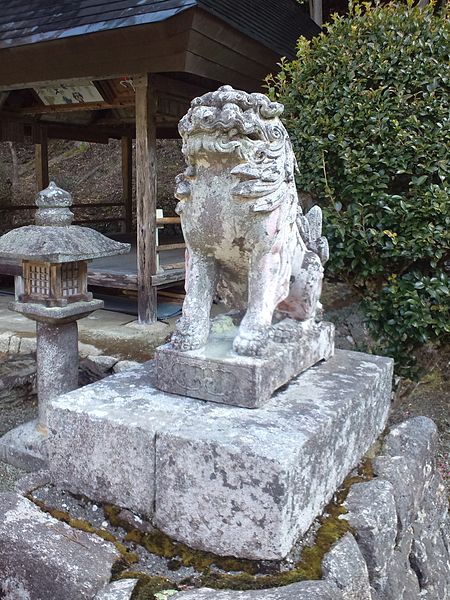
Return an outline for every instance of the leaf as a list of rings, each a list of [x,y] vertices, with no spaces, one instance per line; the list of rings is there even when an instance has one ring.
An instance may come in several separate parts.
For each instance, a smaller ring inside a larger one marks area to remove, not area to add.
[[[423,184],[428,178],[428,176],[427,175],[423,175],[417,178],[413,177],[412,181],[415,185],[419,186]]]

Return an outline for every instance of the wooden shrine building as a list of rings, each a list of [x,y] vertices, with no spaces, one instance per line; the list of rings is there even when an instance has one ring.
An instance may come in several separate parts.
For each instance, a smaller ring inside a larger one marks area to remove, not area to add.
[[[276,69],[281,56],[294,57],[297,39],[302,35],[309,39],[321,31],[294,0],[54,0],[3,0],[0,15],[0,141],[30,141],[35,144],[38,181],[40,189],[48,184],[48,139],[55,138],[105,143],[112,138],[122,140],[122,169],[127,228],[131,230],[131,142],[136,139],[137,284],[139,322],[146,323],[156,320],[156,288],[165,279],[156,273],[156,217],[157,195],[156,168],[156,139],[177,137],[177,123],[187,110],[192,98],[225,84],[248,91],[260,91],[264,76]]]

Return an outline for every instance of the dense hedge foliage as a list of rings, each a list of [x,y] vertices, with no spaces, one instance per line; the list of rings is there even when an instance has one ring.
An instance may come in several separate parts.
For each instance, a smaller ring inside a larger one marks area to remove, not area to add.
[[[285,119],[299,163],[298,187],[318,199],[324,209],[325,226],[331,249],[328,273],[353,284],[364,296],[368,323],[376,333],[384,350],[394,355],[400,363],[407,363],[412,349],[430,339],[449,340],[450,326],[449,278],[445,262],[450,260],[450,207],[449,190],[450,111],[449,96],[450,70],[450,30],[448,14],[433,15],[433,7],[421,9],[409,3],[373,7],[354,5],[347,17],[336,17],[323,34],[310,42],[299,40],[297,59],[291,62],[283,60],[280,73],[267,79],[270,95],[286,104]]]

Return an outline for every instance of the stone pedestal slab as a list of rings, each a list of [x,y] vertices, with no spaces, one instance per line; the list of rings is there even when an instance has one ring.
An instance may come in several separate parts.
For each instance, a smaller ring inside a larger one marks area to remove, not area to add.
[[[212,332],[206,345],[199,350],[181,351],[174,349],[171,343],[158,347],[155,354],[157,374],[156,386],[163,391],[206,400],[249,408],[259,407],[270,398],[273,392],[313,365],[332,356],[334,349],[334,325],[326,322],[316,323],[311,320],[307,322],[298,322],[287,319],[273,329],[275,338],[270,341],[266,352],[262,358],[237,355],[232,348],[234,338],[238,335],[238,327],[233,325]],[[290,341],[277,341],[277,331],[280,336],[290,336]]]
[[[154,363],[150,362],[60,397],[49,404],[49,463],[53,480],[62,487],[98,500],[108,501],[150,516],[161,530],[188,545],[221,554],[260,559],[278,559],[287,555],[296,539],[305,532],[330,499],[343,480],[384,428],[390,404],[392,363],[389,359],[352,352],[337,351],[334,357],[309,369],[277,393],[260,408],[252,411],[165,393],[155,389]]]

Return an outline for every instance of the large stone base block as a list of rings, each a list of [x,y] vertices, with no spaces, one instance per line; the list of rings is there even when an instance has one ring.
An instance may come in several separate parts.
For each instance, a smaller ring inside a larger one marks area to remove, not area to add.
[[[51,402],[49,408],[49,463],[53,480],[62,487],[100,501],[108,501],[146,515],[165,533],[191,546],[219,554],[259,559],[278,559],[287,555],[298,537],[304,533],[331,498],[340,484],[384,428],[390,406],[392,363],[391,359],[338,350],[334,357],[309,369],[276,394],[259,409],[250,410],[163,393],[154,387],[154,362],[145,364],[65,395]]]
[[[156,386],[163,391],[216,402],[250,408],[257,408],[266,402],[276,390],[313,365],[332,356],[334,351],[334,324],[326,322],[317,323],[313,321],[300,322],[286,319],[273,327],[273,337],[269,342],[264,356],[260,357],[241,356],[233,352],[232,343],[238,332],[238,327],[233,325],[230,316],[213,322],[213,329],[205,346],[198,350],[182,351],[173,348],[171,342],[156,349]],[[289,337],[281,341],[278,337]],[[227,320],[231,323],[227,328]]]

